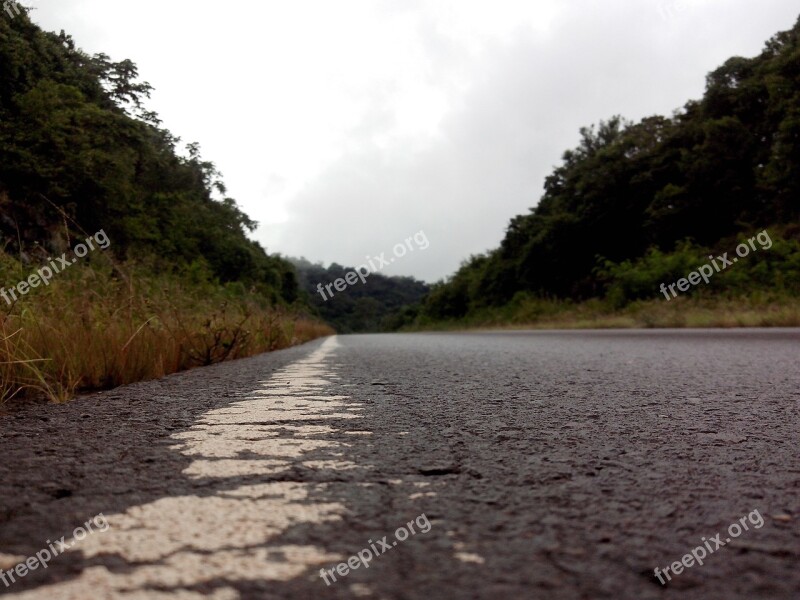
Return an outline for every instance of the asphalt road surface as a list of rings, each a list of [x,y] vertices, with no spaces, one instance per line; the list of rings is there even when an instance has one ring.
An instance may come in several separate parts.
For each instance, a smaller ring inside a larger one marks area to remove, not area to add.
[[[303,598],[670,599],[800,599],[800,330],[657,331],[618,332],[535,332],[340,336],[290,349],[87,396],[62,406],[37,404],[3,407],[0,426],[0,593],[22,599]]]

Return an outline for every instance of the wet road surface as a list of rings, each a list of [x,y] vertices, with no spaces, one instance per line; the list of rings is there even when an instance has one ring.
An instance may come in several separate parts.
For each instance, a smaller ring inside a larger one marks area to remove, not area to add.
[[[0,422],[0,593],[15,598],[211,598],[222,600],[245,598],[704,598],[800,598],[800,331],[794,330],[654,331],[476,333],[339,336],[283,351],[91,395],[64,405],[5,406]]]

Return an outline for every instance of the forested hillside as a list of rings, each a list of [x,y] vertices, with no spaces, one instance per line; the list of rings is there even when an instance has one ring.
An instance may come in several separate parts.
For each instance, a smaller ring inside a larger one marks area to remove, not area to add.
[[[66,34],[47,33],[32,23],[25,8],[13,18],[0,18],[0,294],[0,401],[34,392],[58,399],[69,397],[74,390],[102,388],[292,344],[332,330],[306,317],[293,265],[271,254],[246,236],[256,226],[226,193],[221,177],[211,162],[201,159],[198,144],[189,144],[184,154],[179,139],[160,125],[158,117],[144,108],[151,86],[139,80],[136,65],[129,60],[115,62],[104,54],[89,56]],[[85,255],[95,233],[102,245]]]
[[[0,159],[0,234],[7,252],[30,251],[35,247],[51,253],[65,246],[64,216],[73,224],[91,233],[103,228],[112,240],[116,257],[161,257],[156,266],[170,270],[188,268],[203,270],[223,282],[241,281],[271,295],[274,299],[295,300],[297,292],[293,269],[286,261],[270,256],[244,233],[256,226],[225,193],[225,188],[213,164],[200,158],[198,144],[190,144],[186,158],[175,152],[179,139],[160,126],[157,116],[142,107],[151,87],[138,79],[137,66],[129,60],[114,62],[106,55],[89,56],[78,49],[69,35],[43,32],[24,16],[0,20]]]
[[[454,276],[436,286],[424,303],[421,323],[489,314],[498,308],[532,303],[604,299],[615,309],[638,300],[659,297],[659,284],[681,278],[715,251],[732,251],[739,242],[766,228],[775,244],[770,249],[741,260],[735,268],[714,278],[709,285],[694,287],[689,293],[697,296],[764,293],[796,298],[800,291],[800,22],[792,29],[775,35],[756,58],[733,57],[707,76],[707,89],[702,99],[690,101],[671,117],[653,116],[635,123],[616,116],[596,126],[582,128],[580,146],[563,154],[563,161],[546,179],[543,196],[530,213],[512,218],[501,246],[485,255],[471,257]]]
[[[414,320],[417,314],[416,306],[429,291],[429,286],[425,283],[410,277],[390,277],[377,273],[370,273],[365,283],[358,282],[342,293],[323,298],[317,288],[318,284],[327,284],[344,277],[354,269],[341,266],[335,263],[326,268],[320,264],[314,264],[302,258],[292,260],[298,271],[299,282],[311,306],[315,307],[324,320],[332,325],[341,333],[356,332],[372,332],[393,330]]]

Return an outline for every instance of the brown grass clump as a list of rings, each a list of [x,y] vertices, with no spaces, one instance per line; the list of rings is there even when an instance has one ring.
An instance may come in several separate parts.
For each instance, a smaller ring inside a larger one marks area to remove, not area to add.
[[[334,333],[330,327],[302,313],[281,306],[271,306],[262,299],[239,288],[206,283],[190,284],[169,276],[135,275],[107,265],[91,264],[87,261],[57,275],[48,286],[32,290],[11,306],[0,299],[0,404],[15,396],[42,395],[54,401],[65,401],[77,392],[107,388],[162,376],[187,369],[283,348]],[[11,272],[7,267],[3,274],[8,287],[25,277]]]

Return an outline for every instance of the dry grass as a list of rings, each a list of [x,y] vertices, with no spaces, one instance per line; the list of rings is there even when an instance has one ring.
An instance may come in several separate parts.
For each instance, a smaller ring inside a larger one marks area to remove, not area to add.
[[[621,310],[612,310],[605,302],[594,300],[577,304],[573,303],[531,299],[511,308],[502,309],[496,313],[477,315],[465,322],[436,323],[421,329],[451,330],[462,329],[585,329],[636,328],[723,328],[746,327],[800,327],[800,298],[753,296],[737,298],[678,298],[670,301],[654,300],[633,303]]]
[[[270,307],[251,294],[235,292],[208,284],[187,285],[174,278],[137,277],[108,266],[76,265],[56,277],[49,287],[33,290],[11,307],[0,301],[0,404],[15,396],[42,395],[54,401],[66,401],[78,391],[108,388],[128,383],[155,378],[186,369],[282,348],[332,334],[331,328],[306,316],[278,307]]]

